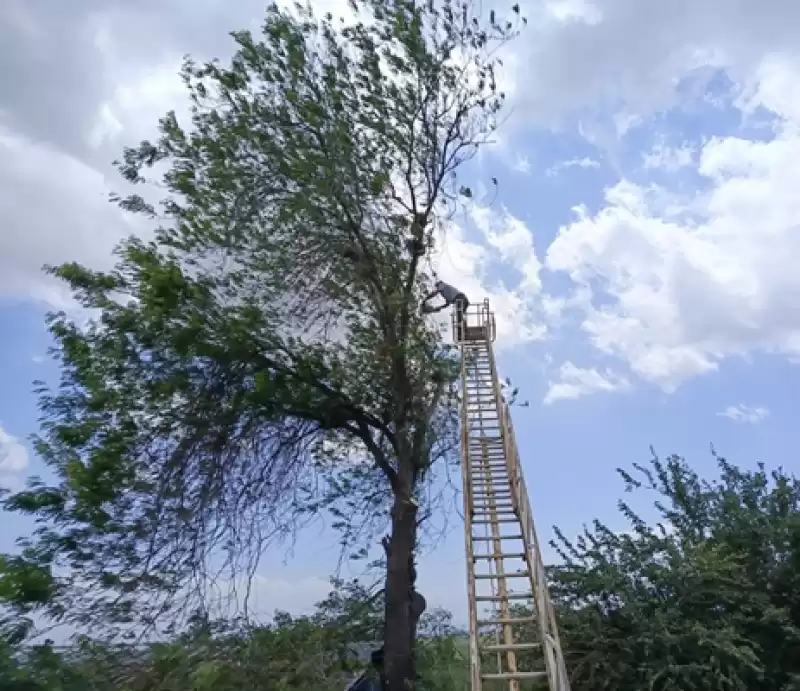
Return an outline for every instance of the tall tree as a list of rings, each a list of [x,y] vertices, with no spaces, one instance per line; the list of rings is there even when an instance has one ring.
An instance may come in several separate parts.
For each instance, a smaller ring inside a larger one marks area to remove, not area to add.
[[[654,493],[656,520],[646,522],[626,501],[618,504],[631,529],[623,534],[597,521],[574,541],[560,534],[557,545],[565,563],[551,569],[553,598],[559,609],[562,639],[575,691],[704,689],[711,691],[797,691],[800,687],[800,528],[800,481],[780,469],[768,473],[762,464],[756,471],[744,470],[718,457],[719,477],[705,481],[679,457],[655,458],[649,466],[638,464],[632,472],[619,470],[629,491]]]
[[[355,21],[317,18],[309,7],[268,8],[259,40],[246,31],[233,34],[238,49],[229,65],[185,63],[183,74],[192,104],[191,126],[184,127],[171,112],[160,121],[160,139],[126,150],[118,168],[130,183],[143,184],[147,169],[161,169],[165,199],[153,207],[146,192],[118,200],[124,208],[159,223],[153,241],[131,238],[118,247],[116,268],[100,273],[72,263],[51,269],[93,316],[87,327],[57,313],[48,320],[63,371],[59,389],[41,391],[42,430],[36,449],[57,479],[52,485],[38,480],[3,503],[6,510],[34,513],[40,524],[18,561],[8,561],[7,581],[22,567],[44,578],[49,614],[84,624],[104,618],[153,624],[180,598],[203,593],[214,576],[236,581],[242,563],[252,567],[268,539],[291,531],[299,518],[339,496],[317,491],[321,479],[354,503],[343,521],[389,515],[385,633],[386,689],[404,691],[413,683],[412,557],[417,539],[421,491],[434,460],[451,451],[456,421],[454,382],[458,368],[438,332],[420,316],[419,302],[431,279],[424,257],[459,194],[470,195],[455,173],[491,136],[504,100],[495,79],[496,47],[516,34],[519,7],[511,7],[510,22],[477,17],[470,0],[365,0],[352,2]],[[345,462],[353,453],[369,464]]]

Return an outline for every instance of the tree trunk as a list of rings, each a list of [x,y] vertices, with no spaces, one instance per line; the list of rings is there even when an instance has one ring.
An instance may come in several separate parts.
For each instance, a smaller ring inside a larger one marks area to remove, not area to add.
[[[397,495],[392,512],[392,529],[387,558],[386,595],[386,611],[384,637],[384,672],[382,680],[383,691],[409,691],[413,689],[415,676],[413,649],[413,642],[417,616],[412,611],[412,586],[411,563],[416,537],[416,521],[417,507],[406,497]]]

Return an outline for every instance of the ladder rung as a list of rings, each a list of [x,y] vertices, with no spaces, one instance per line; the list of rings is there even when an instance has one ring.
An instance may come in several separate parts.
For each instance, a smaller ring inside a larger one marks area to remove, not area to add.
[[[512,578],[529,577],[531,572],[525,571],[520,571],[518,572],[510,572],[502,574],[475,574],[475,578],[477,579],[490,580],[488,579],[498,580],[506,578]]]
[[[484,559],[500,559],[511,558],[522,559],[526,558],[526,554],[523,551],[519,553],[495,553],[484,555],[473,555],[473,560]]]
[[[522,650],[530,650],[538,648],[541,645],[537,643],[514,643],[510,644],[499,644],[483,646],[480,648],[480,652],[485,653],[491,653]]]
[[[518,523],[520,519],[516,518],[502,519],[477,520],[473,520],[470,522],[474,525],[482,525],[496,523]]]
[[[508,510],[502,511],[498,510],[494,511],[488,510],[474,510],[471,514],[472,523],[477,523],[476,518],[481,519],[488,516],[491,519],[495,517],[511,517],[518,518],[513,510]],[[502,522],[508,522],[506,518],[496,519]]]
[[[483,620],[478,620],[477,624],[480,626],[497,625],[514,625],[520,623],[536,622],[536,617],[528,616],[529,617],[507,618],[503,618]]]
[[[533,595],[530,593],[509,593],[505,595],[484,595],[475,597],[475,601],[492,601],[517,600],[532,599]]]
[[[488,681],[499,680],[515,680],[538,679],[542,678],[546,676],[546,672],[542,671],[535,672],[533,671],[519,671],[515,672],[510,672],[490,674],[482,674],[481,676],[482,680]]]
[[[519,540],[523,539],[523,535],[501,535],[496,537],[492,536],[472,536],[472,541],[483,541],[506,540]]]

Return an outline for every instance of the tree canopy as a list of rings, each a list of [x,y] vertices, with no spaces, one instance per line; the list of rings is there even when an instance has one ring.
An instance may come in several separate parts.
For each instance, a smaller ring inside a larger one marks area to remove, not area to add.
[[[88,326],[61,312],[48,318],[62,377],[58,388],[40,387],[42,426],[35,448],[56,479],[52,484],[37,480],[4,501],[4,509],[34,514],[40,526],[19,555],[5,562],[7,588],[36,576],[36,592],[14,590],[10,599],[22,612],[35,608],[80,625],[155,625],[166,616],[205,602],[210,588],[251,573],[266,545],[326,507],[338,510],[343,530],[373,537],[386,528],[386,688],[402,691],[413,676],[413,565],[424,487],[436,459],[451,457],[455,437],[457,360],[418,307],[433,278],[426,256],[460,195],[471,196],[456,174],[493,133],[505,98],[497,86],[495,49],[518,31],[519,6],[509,8],[510,21],[482,17],[469,0],[418,3],[408,0],[351,2],[355,20],[317,17],[308,6],[268,7],[259,38],[246,31],[233,33],[237,49],[229,64],[186,62],[182,72],[191,103],[191,123],[181,123],[173,111],[160,120],[160,138],[126,150],[117,166],[125,180],[144,191],[115,199],[125,210],[148,218],[155,228],[153,240],[132,237],[117,247],[115,268],[101,272],[72,263],[52,268],[90,315]]]
[[[596,520],[576,541],[559,534],[557,545],[565,564],[551,567],[553,595],[560,613],[562,640],[574,690],[629,689],[729,691],[796,691],[800,684],[800,481],[780,468],[768,472],[763,464],[756,470],[744,470],[717,456],[719,478],[704,480],[681,458],[674,456],[620,472],[628,492],[654,494],[655,521],[646,521],[623,500],[618,504],[631,529],[623,534]]]

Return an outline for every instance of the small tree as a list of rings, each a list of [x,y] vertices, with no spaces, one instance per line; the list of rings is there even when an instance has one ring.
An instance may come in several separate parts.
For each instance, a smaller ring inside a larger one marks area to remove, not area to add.
[[[493,133],[504,97],[495,83],[496,47],[516,33],[519,7],[513,6],[512,22],[480,21],[468,0],[365,0],[351,3],[358,20],[317,19],[309,8],[268,8],[260,41],[247,32],[233,34],[239,48],[229,66],[185,64],[183,74],[192,102],[192,127],[185,130],[171,112],[160,121],[160,139],[126,150],[119,169],[130,183],[145,183],[146,168],[161,165],[166,196],[158,210],[139,194],[119,200],[123,208],[160,222],[152,242],[131,238],[118,247],[116,268],[99,273],[72,263],[51,269],[94,316],[87,328],[58,313],[48,320],[63,371],[59,391],[42,390],[43,431],[36,448],[58,480],[53,486],[37,481],[4,502],[5,509],[36,514],[40,528],[24,546],[23,567],[49,577],[48,613],[83,625],[102,619],[153,624],[181,598],[202,596],[215,576],[236,582],[243,563],[252,568],[268,540],[291,532],[303,516],[342,500],[353,502],[340,525],[347,531],[357,519],[390,516],[386,580],[385,689],[405,691],[413,679],[412,557],[417,539],[420,493],[434,460],[451,452],[457,419],[453,383],[459,369],[438,334],[420,315],[418,302],[431,281],[423,266],[434,237],[461,194],[471,196],[456,180],[456,172]]]
[[[597,521],[573,542],[559,533],[557,546],[565,563],[551,569],[553,598],[559,610],[562,640],[575,691],[701,688],[720,691],[793,690],[800,688],[800,538],[800,481],[783,471],[745,471],[718,457],[719,478],[705,481],[680,458],[656,459],[648,466],[637,465],[632,473],[620,470],[628,491],[653,492],[658,519],[648,524],[626,502],[620,502],[620,510],[630,523],[630,532],[620,534]]]

